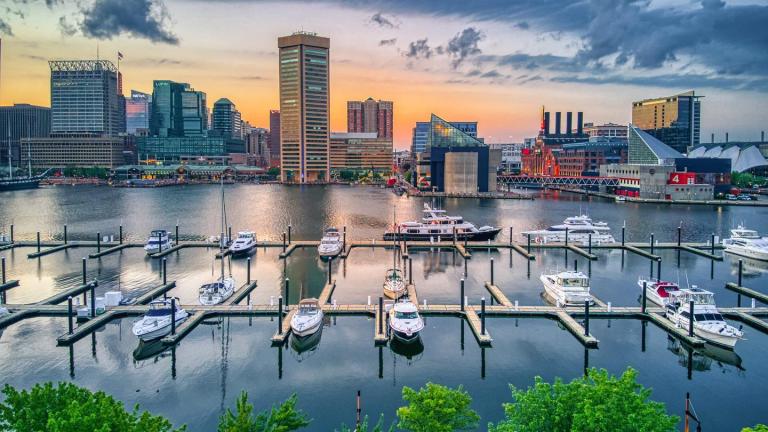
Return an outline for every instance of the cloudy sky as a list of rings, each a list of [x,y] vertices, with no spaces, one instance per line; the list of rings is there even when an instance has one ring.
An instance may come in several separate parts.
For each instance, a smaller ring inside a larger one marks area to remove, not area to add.
[[[479,121],[480,134],[491,142],[519,141],[536,133],[542,104],[552,111],[584,111],[586,121],[629,123],[632,101],[695,89],[703,98],[702,139],[708,141],[711,132],[719,139],[729,130],[731,139],[756,140],[768,124],[768,1],[677,0],[390,0],[378,2],[362,0],[331,0],[266,2],[249,0],[0,0],[0,32],[3,38],[1,104],[24,102],[49,106],[49,59],[80,59],[100,57],[115,60],[118,49],[126,56],[120,67],[124,75],[124,90],[151,91],[153,78],[186,82],[208,94],[210,104],[221,96],[232,99],[252,125],[268,126],[268,110],[278,108],[276,37],[304,29],[331,38],[331,96],[332,130],[343,131],[346,125],[346,101],[372,98],[394,100],[396,146],[407,147],[414,121],[427,120],[432,112],[453,121]]]

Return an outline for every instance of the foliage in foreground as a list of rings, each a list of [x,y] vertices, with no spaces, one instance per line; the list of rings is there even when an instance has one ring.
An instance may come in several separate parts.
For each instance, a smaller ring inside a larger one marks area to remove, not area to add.
[[[768,432],[768,426],[767,426],[763,424],[758,424],[754,426],[742,429],[742,431],[740,432]]]
[[[359,429],[351,428],[343,424],[340,429],[335,432],[383,432],[385,431],[383,423],[384,422],[383,413],[379,419],[377,423],[373,427],[373,429],[370,429],[368,416],[365,416],[361,423]],[[394,432],[394,425],[391,425],[389,429],[385,430],[389,432]]]
[[[398,427],[402,429],[414,432],[449,432],[457,430],[466,430],[476,428],[480,417],[474,410],[470,408],[472,397],[460,386],[456,389],[432,383],[428,383],[417,391],[405,386],[402,391],[403,398],[409,405],[398,408],[397,415],[399,420]]]
[[[137,404],[131,413],[126,410],[122,403],[101,391],[93,392],[70,383],[61,382],[56,386],[49,382],[42,384],[37,384],[29,390],[19,391],[6,383],[2,391],[6,401],[0,403],[0,430],[64,432],[86,431],[103,432],[113,431],[130,432],[163,432],[173,430],[170,422],[162,416],[155,416],[145,411],[140,413]],[[184,431],[185,426],[177,430]]]
[[[253,405],[248,402],[247,392],[243,391],[238,398],[236,404],[236,412],[234,413],[229,409],[220,417],[218,432],[287,432],[297,430],[309,425],[310,421],[304,413],[296,408],[297,396],[294,394],[277,407],[273,407],[268,411],[262,411],[255,415]]]
[[[599,432],[643,431],[650,432],[661,432],[674,431],[679,417],[667,415],[664,404],[650,400],[651,391],[636,382],[637,372],[630,367],[619,377],[609,375],[607,371],[592,368],[586,377],[578,378],[566,384],[558,378],[551,384],[544,382],[541,377],[536,377],[534,385],[523,391],[511,386],[514,402],[504,404],[506,419],[495,425],[489,424],[489,432],[544,432],[548,431]]]

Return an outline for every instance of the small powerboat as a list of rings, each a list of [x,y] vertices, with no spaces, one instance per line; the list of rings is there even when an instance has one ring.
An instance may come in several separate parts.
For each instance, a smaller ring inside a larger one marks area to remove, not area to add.
[[[318,331],[322,327],[323,313],[317,298],[308,298],[300,301],[296,313],[292,316],[290,324],[293,334],[298,337],[306,337]]]
[[[151,255],[168,249],[174,246],[175,242],[171,239],[170,235],[167,230],[152,230],[145,244],[144,249],[148,255]]]
[[[541,274],[540,279],[544,286],[545,292],[559,306],[583,306],[586,300],[592,305],[594,301],[590,293],[590,285],[589,277],[582,272],[568,270],[553,274]]]
[[[134,335],[145,341],[157,339],[170,333],[172,329],[172,319],[178,325],[182,323],[187,319],[189,315],[185,310],[181,308],[179,300],[176,298],[175,311],[172,311],[172,298],[151,301],[149,305],[149,311],[139,320],[135,321],[132,330]]]
[[[673,297],[669,294],[679,291],[680,288],[678,284],[672,282],[647,279],[640,277],[637,282],[642,294],[643,285],[646,284],[646,293],[647,299],[660,306],[665,307]]]
[[[331,227],[326,230],[318,247],[318,252],[321,257],[326,258],[337,256],[343,249],[343,240],[341,235],[336,228]]]
[[[387,271],[383,285],[384,294],[388,297],[393,299],[397,299],[402,296],[407,292],[402,272],[399,268],[393,268],[387,270]]]
[[[244,256],[250,254],[256,246],[256,236],[255,232],[251,231],[239,231],[237,237],[234,241],[229,247],[229,250],[233,257]]]
[[[424,323],[423,318],[419,315],[417,306],[409,300],[402,300],[392,305],[389,311],[389,326],[394,337],[406,343],[411,343],[419,339],[419,334],[424,328]]]
[[[666,306],[666,317],[678,327],[687,329],[690,322],[690,302],[693,301],[693,326],[694,334],[708,342],[729,349],[733,349],[738,341],[744,338],[743,332],[727,323],[716,307],[713,293],[696,287],[693,285],[689,288],[683,288],[671,293],[672,298]]]
[[[742,224],[735,229],[731,229],[731,237],[722,241],[725,248],[725,252],[753,259],[768,261],[768,238],[760,236],[757,231],[745,228]]]

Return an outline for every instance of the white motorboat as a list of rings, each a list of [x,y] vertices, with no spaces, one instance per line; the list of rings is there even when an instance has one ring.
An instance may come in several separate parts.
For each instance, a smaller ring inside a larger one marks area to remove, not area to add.
[[[731,237],[722,241],[724,247],[726,252],[754,259],[768,261],[768,238],[760,236],[758,232],[750,229],[746,229],[743,225],[739,225],[736,229],[731,230]]]
[[[672,293],[678,292],[680,288],[678,284],[668,281],[662,281],[651,279],[645,279],[640,277],[637,283],[641,290],[641,296],[644,283],[646,284],[646,293],[647,299],[660,306],[665,307],[675,297],[672,297]]]
[[[300,301],[297,310],[291,318],[290,324],[292,333],[298,337],[305,337],[313,334],[319,330],[322,326],[323,320],[323,311],[319,304],[318,298],[308,298]]]
[[[220,275],[215,281],[208,283],[202,285],[199,290],[199,303],[208,306],[220,304],[233,295],[236,283],[231,274],[231,267],[229,276],[225,275],[225,258],[224,254],[225,244],[223,234],[219,244],[220,250],[220,262],[221,266]],[[225,233],[226,221],[223,174],[221,177],[221,234]]]
[[[540,243],[555,242],[565,242],[567,237],[569,242],[588,244],[591,234],[591,241],[596,244],[605,243],[612,243],[616,241],[610,233],[610,228],[605,222],[599,221],[593,221],[588,215],[580,215],[566,218],[562,224],[554,225],[542,230],[534,230],[523,232],[522,236],[527,238],[529,235],[532,240]]]
[[[389,308],[389,326],[395,338],[407,343],[414,342],[419,338],[419,334],[424,328],[424,322],[421,316],[419,315],[417,306],[409,300],[403,300],[397,302]]]
[[[256,246],[256,236],[255,232],[251,231],[239,231],[237,237],[233,243],[229,247],[230,253],[234,256],[241,256],[246,255],[251,253]]]
[[[616,195],[614,198],[616,202],[626,202],[626,196],[620,195]]]
[[[407,293],[406,285],[405,284],[402,271],[397,268],[387,269],[387,273],[383,285],[384,295],[393,299],[397,299]]]
[[[342,236],[336,228],[331,227],[325,230],[325,232],[318,247],[318,252],[321,257],[335,257],[343,250],[343,243]]]
[[[455,237],[459,240],[483,241],[495,238],[502,228],[488,226],[477,227],[473,224],[464,220],[461,216],[447,216],[445,210],[434,209],[425,203],[423,212],[427,215],[419,222],[412,221],[396,224],[391,231],[384,232],[384,241],[403,240],[429,241],[434,240],[449,240]]]
[[[590,293],[590,287],[589,278],[586,274],[576,271],[567,270],[554,274],[541,274],[540,279],[544,286],[546,294],[559,306],[583,306],[587,300],[592,305],[594,301]]]
[[[134,335],[143,340],[153,340],[164,336],[170,333],[172,329],[172,320],[175,320],[177,326],[187,319],[189,315],[185,310],[181,308],[179,300],[175,299],[176,307],[175,311],[171,311],[172,303],[172,298],[151,301],[149,305],[149,311],[139,320],[134,322],[132,330]]]
[[[666,306],[666,317],[679,328],[689,329],[690,309],[690,300],[694,303],[693,311],[694,315],[693,320],[694,334],[710,343],[728,348],[733,349],[738,340],[743,339],[743,332],[727,323],[716,307],[713,293],[699,288],[694,285],[690,288],[682,288],[675,292],[670,293],[672,298]]]
[[[150,255],[166,250],[174,246],[175,242],[171,237],[167,230],[152,230],[143,249]]]

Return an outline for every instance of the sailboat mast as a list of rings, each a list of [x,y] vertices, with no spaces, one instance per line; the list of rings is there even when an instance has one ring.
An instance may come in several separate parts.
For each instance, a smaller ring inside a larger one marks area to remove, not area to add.
[[[28,127],[27,135],[28,143],[28,176],[31,180],[32,177],[31,162],[31,145],[29,141],[31,134]]]
[[[13,178],[12,154],[11,143],[10,122],[10,118],[8,119],[7,130],[7,135],[8,155],[9,177],[10,180],[14,179]]]
[[[221,279],[223,283],[224,277],[224,262],[225,258],[223,253],[224,251],[224,245],[226,232],[224,224],[224,195],[223,170],[220,178],[221,198],[221,233],[222,233],[220,245],[221,267]]]

